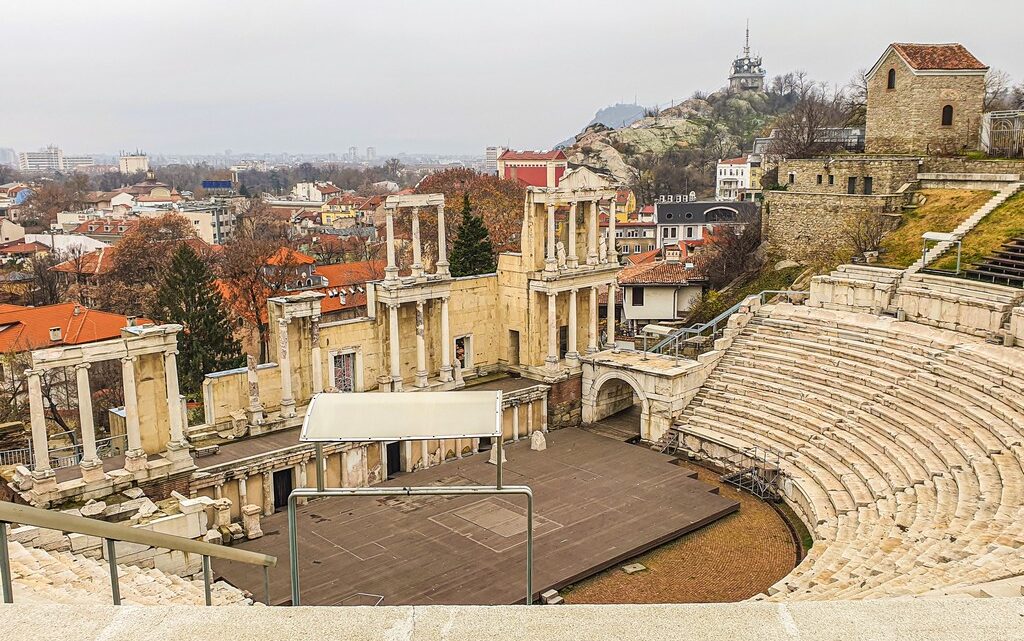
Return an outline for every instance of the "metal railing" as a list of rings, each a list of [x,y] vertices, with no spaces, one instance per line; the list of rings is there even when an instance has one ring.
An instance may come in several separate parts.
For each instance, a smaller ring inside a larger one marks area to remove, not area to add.
[[[75,444],[48,449],[51,469],[60,469],[77,466],[83,458],[83,447],[81,443],[73,443]],[[127,436],[123,434],[96,440],[97,456],[101,459],[109,458],[123,454],[127,446]],[[28,447],[5,450],[0,451],[0,465],[26,465],[31,466],[34,462],[33,448],[30,441]],[[59,437],[69,432],[50,436]]]
[[[277,557],[176,536],[74,515],[0,501],[0,583],[4,603],[13,603],[12,576],[7,538],[9,525],[13,523],[92,536],[104,539],[106,554],[109,565],[113,605],[121,605],[115,542],[120,541],[200,555],[203,562],[203,575],[206,606],[212,605],[212,576],[210,559],[215,558],[262,566],[264,570],[264,587],[269,605],[269,568],[277,565]]]
[[[720,328],[724,329],[730,316],[741,308],[749,296],[745,296],[743,300],[728,309],[709,321],[689,327],[681,328],[670,334],[646,351],[656,353],[669,355],[674,352],[677,356],[680,343],[688,339],[705,336],[711,341],[718,337]],[[758,293],[759,301],[764,304],[766,296],[786,295],[787,297],[800,296],[807,296],[809,292],[805,291],[785,290],[765,290]]]

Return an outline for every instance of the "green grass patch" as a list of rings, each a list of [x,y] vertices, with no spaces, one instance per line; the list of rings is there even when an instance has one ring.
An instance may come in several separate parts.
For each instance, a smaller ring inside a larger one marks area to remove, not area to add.
[[[996,192],[984,190],[926,189],[919,192],[925,199],[924,203],[915,209],[906,211],[899,227],[884,238],[881,244],[881,252],[880,260],[886,265],[898,267],[907,267],[920,257],[922,249],[922,235],[926,232],[950,232],[992,197]]]
[[[710,290],[696,306],[686,322],[687,325],[706,322],[740,302],[748,296],[768,290],[787,290],[806,267],[800,266],[795,266],[776,271],[770,267],[742,286],[723,292],[716,290]]]
[[[962,248],[962,266],[975,265],[999,249],[1002,244],[1015,237],[1024,237],[1024,190],[1007,200],[989,214],[973,229],[964,236]],[[952,270],[956,269],[956,252],[954,248],[929,267]]]

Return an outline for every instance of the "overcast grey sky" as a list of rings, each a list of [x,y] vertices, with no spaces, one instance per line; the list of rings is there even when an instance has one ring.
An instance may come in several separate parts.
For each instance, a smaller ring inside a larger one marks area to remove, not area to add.
[[[349,146],[376,146],[381,153],[408,152],[476,153],[489,144],[509,144],[516,148],[545,148],[577,132],[600,107],[617,102],[663,103],[722,86],[731,60],[742,48],[744,18],[751,18],[751,47],[763,56],[769,76],[802,68],[818,79],[844,84],[859,68],[871,66],[889,41],[962,42],[985,63],[1024,80],[1021,34],[1024,4],[1018,0],[755,0],[704,1],[606,0],[406,0],[146,0],[19,0],[4,4],[0,52],[0,146],[31,150],[54,141],[70,152],[100,152],[139,148],[164,153],[211,153],[230,148],[236,151],[344,152]]]

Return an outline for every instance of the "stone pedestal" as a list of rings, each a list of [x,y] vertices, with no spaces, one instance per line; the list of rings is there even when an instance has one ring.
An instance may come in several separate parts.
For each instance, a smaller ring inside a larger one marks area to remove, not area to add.
[[[488,463],[495,465],[497,465],[497,454],[499,449],[496,445],[491,448]],[[507,461],[504,448],[501,448],[501,461],[504,465]]]
[[[138,450],[131,450],[125,453],[124,469],[129,472],[140,472],[145,470],[147,466],[147,457],[144,451],[140,449]]]
[[[101,460],[97,460],[91,461],[83,461],[80,465],[81,472],[83,481],[88,484],[105,480],[106,477]]]
[[[546,439],[544,435],[541,431],[535,431],[531,436],[531,450],[537,451],[541,451],[546,450]]]
[[[226,498],[222,498],[214,501],[213,508],[214,506],[215,527],[227,527],[231,522],[230,514],[231,504],[231,500]]]

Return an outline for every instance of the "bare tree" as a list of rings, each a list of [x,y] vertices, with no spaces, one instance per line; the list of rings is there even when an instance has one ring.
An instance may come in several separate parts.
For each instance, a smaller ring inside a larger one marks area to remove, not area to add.
[[[1008,73],[1000,69],[992,68],[985,77],[985,90],[983,102],[983,112],[1012,109],[1016,108],[1011,80]]]
[[[861,68],[847,84],[843,91],[845,118],[845,125],[849,127],[865,126],[867,110],[867,69]]]
[[[844,227],[843,234],[846,243],[856,255],[878,250],[884,237],[893,227],[892,219],[877,213],[868,213],[854,216],[850,218]]]
[[[834,137],[829,136],[829,129],[845,125],[844,93],[837,89],[830,89],[824,84],[810,80],[804,72],[798,72],[795,77],[796,102],[791,110],[779,118],[777,122],[776,132],[770,144],[769,150],[771,154],[792,158],[804,158],[834,151],[842,147],[842,143]]]

